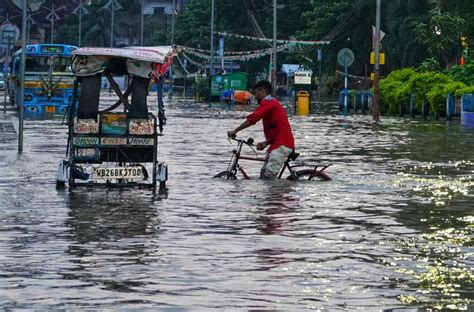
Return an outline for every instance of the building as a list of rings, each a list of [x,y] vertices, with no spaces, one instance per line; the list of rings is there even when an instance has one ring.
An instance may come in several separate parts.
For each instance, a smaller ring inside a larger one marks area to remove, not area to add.
[[[146,0],[144,10],[144,15],[173,15],[173,0]],[[176,0],[176,13],[180,14],[183,13],[189,0]]]

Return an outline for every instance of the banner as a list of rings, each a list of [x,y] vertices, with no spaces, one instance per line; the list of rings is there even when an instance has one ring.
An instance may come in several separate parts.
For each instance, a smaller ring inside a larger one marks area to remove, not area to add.
[[[327,45],[331,42],[329,41],[317,41],[295,40],[283,40],[279,39],[278,38],[277,43],[283,44],[287,44],[291,43],[301,45]],[[273,39],[267,38],[262,38],[243,35],[232,34],[224,32],[215,32],[218,34],[222,36],[232,37],[251,40],[259,41],[267,43],[269,43],[273,42]]]

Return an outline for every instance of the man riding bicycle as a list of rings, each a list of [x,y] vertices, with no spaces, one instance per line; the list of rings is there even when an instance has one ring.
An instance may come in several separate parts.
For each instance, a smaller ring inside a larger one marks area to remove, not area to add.
[[[278,100],[270,96],[273,89],[270,81],[262,80],[255,85],[253,90],[259,105],[246,119],[241,125],[227,133],[229,137],[235,137],[238,132],[255,124],[261,119],[263,122],[263,129],[266,140],[257,144],[257,149],[262,150],[269,146],[267,153],[267,160],[261,170],[260,178],[265,179],[276,179],[278,174],[288,157],[294,151],[294,139],[285,109],[281,105]]]

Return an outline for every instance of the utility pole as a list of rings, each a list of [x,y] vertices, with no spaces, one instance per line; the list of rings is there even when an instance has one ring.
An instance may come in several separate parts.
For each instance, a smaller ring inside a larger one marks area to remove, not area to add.
[[[17,98],[19,99],[20,112],[19,110],[19,128],[18,149],[18,153],[22,155],[23,147],[23,141],[24,109],[24,90],[25,74],[26,52],[26,43],[27,21],[27,17],[28,5],[27,0],[23,0],[22,3],[23,8],[22,17],[22,46],[21,51],[20,74],[20,90],[19,97],[17,94]]]
[[[380,120],[380,87],[379,83],[380,77],[380,45],[381,11],[381,0],[376,0],[376,23],[375,44],[375,48],[374,55],[375,53],[374,78],[374,83],[373,85],[374,95],[372,112],[374,121],[377,122]]]
[[[82,21],[83,15],[89,14],[89,11],[85,8],[83,4],[83,0],[79,0],[78,4],[78,6],[74,9],[72,13],[78,16],[79,21],[78,30],[79,35],[78,42],[78,46],[81,47],[82,41]]]
[[[276,89],[277,81],[276,77],[277,69],[277,0],[273,0],[273,52],[272,67],[272,71],[271,75],[274,94],[276,94]]]

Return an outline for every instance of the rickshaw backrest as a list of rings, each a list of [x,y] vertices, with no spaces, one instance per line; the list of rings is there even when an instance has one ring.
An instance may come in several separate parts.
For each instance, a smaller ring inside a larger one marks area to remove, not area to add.
[[[148,118],[147,98],[150,79],[136,76],[134,76],[131,87],[132,88],[131,95],[131,103],[129,113],[129,117],[134,118]]]
[[[79,97],[79,105],[77,113],[77,118],[82,119],[95,119],[98,117],[99,109],[99,104],[101,84],[102,74],[91,76],[81,77],[81,85]],[[132,81],[130,85],[131,101],[130,109],[127,115],[132,118],[148,118],[147,98],[150,79],[136,76],[131,77]],[[128,95],[128,91],[124,93]]]
[[[79,96],[79,102],[80,104],[78,108],[77,115],[78,119],[96,119],[98,115],[101,83],[101,74],[96,74],[98,75],[82,77],[81,80],[81,90]]]

